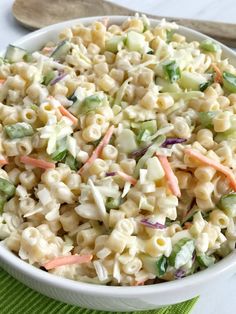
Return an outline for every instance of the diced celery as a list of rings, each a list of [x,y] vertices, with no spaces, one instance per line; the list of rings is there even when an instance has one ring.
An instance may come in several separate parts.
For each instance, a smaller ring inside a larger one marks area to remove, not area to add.
[[[177,269],[184,265],[192,259],[193,253],[195,248],[193,240],[188,238],[183,238],[177,242],[173,247],[172,252],[169,258],[169,262],[171,266],[175,267]]]
[[[116,35],[118,36],[113,36],[113,37],[107,40],[106,39],[105,45],[105,49],[111,52],[115,53],[120,49],[118,48],[122,48],[124,44],[125,37],[124,36],[120,36]]]
[[[213,119],[218,113],[218,111],[210,111],[206,112],[199,112],[199,118],[201,125],[205,128],[209,128],[213,127]]]
[[[140,257],[140,258],[142,261],[144,270],[146,270],[148,272],[156,275],[157,270],[157,266],[156,263],[157,259],[154,257],[152,257],[148,255],[141,254]]]
[[[15,193],[15,189],[16,190],[14,185],[7,180],[2,178],[0,178],[0,192],[5,194],[7,198],[8,197],[12,197]]]
[[[199,90],[200,85],[207,82],[206,78],[202,75],[198,73],[194,73],[186,71],[182,71],[180,80],[179,81],[180,88],[181,87],[185,89],[197,91]]]
[[[172,60],[174,61],[170,61],[164,64],[163,65],[163,69],[165,73],[165,74],[171,83],[173,83],[180,79],[181,75],[179,66],[177,65],[176,61]]]
[[[55,72],[53,71],[48,71],[44,77],[43,76],[43,80],[42,84],[46,86],[48,86],[51,81],[55,78]]]
[[[33,135],[34,131],[31,125],[27,123],[23,122],[19,122],[11,125],[7,125],[3,128],[10,139],[22,138],[24,137]]]
[[[197,260],[197,261],[201,267],[206,268],[214,264],[215,260],[215,257],[213,256],[209,256],[203,253],[204,254],[199,255],[198,254],[196,258]]]
[[[120,205],[120,198],[115,198],[109,197],[106,202],[106,208],[110,210],[111,209],[117,209]]]
[[[202,41],[200,45],[200,48],[205,51],[210,52],[216,52],[220,50],[220,48],[219,44],[209,39],[205,39],[207,40]]]
[[[165,174],[163,169],[158,158],[155,156],[147,160],[146,165],[147,163],[147,179],[151,181],[154,181],[159,180],[164,177]]]
[[[129,129],[123,129],[117,137],[116,140],[116,144],[120,151],[121,152],[126,153],[130,153],[138,148],[136,141],[135,135],[133,131]]]
[[[235,140],[236,138],[236,130],[232,129],[230,129],[224,132],[218,133],[217,134],[214,138],[214,139],[216,142],[220,142],[226,140]]]
[[[2,214],[4,208],[5,202],[6,204],[7,199],[6,195],[4,193],[0,193],[0,214]]]
[[[224,71],[223,74],[223,87],[229,91],[230,92],[235,93],[236,91],[236,76],[228,72]]]
[[[178,83],[174,82],[175,83],[170,83],[170,82],[162,78],[158,77],[156,77],[156,84],[162,87],[161,92],[171,92],[176,93],[181,92],[181,88],[179,87]]]
[[[167,257],[166,257],[163,255],[157,259],[156,264],[156,271],[157,277],[161,277],[166,273],[168,265],[168,262]]]
[[[139,132],[137,136],[137,141],[139,142],[143,141],[147,141],[149,136],[154,134],[157,130],[157,125],[156,120],[149,120],[151,121],[146,121],[142,123],[141,123]]]
[[[166,30],[166,42],[169,43],[172,41],[173,35],[174,34],[173,30]]]
[[[83,100],[83,101],[80,107],[80,112],[83,113],[88,113],[89,111],[93,111],[95,110],[102,105],[102,99],[97,95],[92,95],[87,97]]]
[[[62,139],[58,141],[57,140],[56,146],[56,150],[51,156],[51,158],[55,161],[63,161],[67,155],[68,152],[67,147],[67,139],[66,137]]]
[[[146,44],[144,35],[141,34],[134,31],[129,31],[131,32],[128,32],[126,41],[126,45],[128,49],[128,50],[132,51],[143,52],[143,49],[145,45]]]
[[[236,193],[229,193],[231,194],[223,195],[221,198],[217,206],[227,214],[227,215],[231,217],[235,217],[236,215]]]

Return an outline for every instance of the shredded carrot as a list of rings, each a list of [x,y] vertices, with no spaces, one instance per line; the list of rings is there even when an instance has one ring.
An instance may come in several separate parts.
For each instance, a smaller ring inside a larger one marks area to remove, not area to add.
[[[43,48],[42,51],[48,53],[46,52],[51,52],[56,48],[52,47],[47,47],[47,46]]]
[[[214,82],[217,83],[222,83],[223,81],[222,74],[220,70],[216,64],[212,64],[212,68],[213,68],[216,74],[214,78]]]
[[[1,157],[0,160],[0,166],[3,166],[9,163],[7,158],[5,158]]]
[[[234,191],[236,191],[236,179],[231,170],[227,167],[223,165],[218,162],[211,159],[192,149],[189,148],[185,150],[185,154],[187,154],[192,157],[203,163],[211,167],[225,175]]]
[[[48,270],[59,267],[60,266],[75,264],[78,264],[87,263],[92,260],[93,256],[94,255],[88,254],[86,255],[76,255],[64,256],[58,257],[44,264],[43,267],[47,269]]]
[[[3,83],[7,80],[3,79],[0,79],[0,84],[5,84]]]
[[[118,171],[116,172],[118,176],[119,176],[126,181],[132,184],[133,185],[135,185],[137,182],[137,180],[131,176],[126,174],[127,173],[125,173],[121,171]]]
[[[170,165],[166,156],[162,156],[156,155],[158,158],[162,166],[165,173],[166,178],[168,183],[169,188],[171,191],[175,196],[180,197],[181,195],[180,189],[179,187],[177,178],[174,173]]]
[[[137,281],[139,282],[135,282],[134,285],[135,286],[144,286],[144,283],[146,282],[142,281]]]
[[[37,159],[27,156],[21,156],[20,158],[20,162],[24,163],[25,164],[33,166],[38,168],[47,169],[55,168],[55,164],[53,163],[42,160]]]
[[[60,113],[64,116],[65,116],[70,119],[73,123],[73,124],[77,124],[78,123],[78,119],[74,116],[66,109],[62,106],[60,106],[59,109]]]
[[[114,131],[114,125],[110,126],[103,138],[100,142],[99,144],[93,152],[91,156],[86,162],[83,166],[83,167],[80,168],[79,173],[80,174],[90,166],[100,155],[103,149],[109,142],[111,138]]]

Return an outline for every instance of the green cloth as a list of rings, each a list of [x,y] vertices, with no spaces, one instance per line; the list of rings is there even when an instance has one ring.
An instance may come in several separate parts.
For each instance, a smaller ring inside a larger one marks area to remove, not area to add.
[[[69,305],[49,298],[39,293],[32,290],[16,280],[0,268],[0,313],[3,314],[103,314],[116,313],[114,312],[107,312],[83,309],[76,306]],[[171,306],[166,307],[158,310],[152,310],[148,311],[136,312],[134,313],[165,314],[186,314],[190,313],[192,309],[198,298],[194,298],[194,299]]]

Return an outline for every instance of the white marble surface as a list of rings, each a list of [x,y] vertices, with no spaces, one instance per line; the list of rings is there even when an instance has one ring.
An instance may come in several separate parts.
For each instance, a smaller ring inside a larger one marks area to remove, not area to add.
[[[145,12],[166,16],[171,16],[215,20],[229,22],[236,22],[236,0],[200,0],[196,1],[184,0],[138,0],[134,1],[124,0],[113,0],[113,2],[117,2],[128,7]],[[232,314],[236,313],[236,300],[235,296],[236,286],[236,275],[226,281],[223,285],[215,287],[214,291],[209,291],[208,294],[201,296],[192,313],[193,314]],[[0,51],[9,43],[28,33],[28,31],[16,23],[11,14],[11,7],[14,0],[0,0]]]

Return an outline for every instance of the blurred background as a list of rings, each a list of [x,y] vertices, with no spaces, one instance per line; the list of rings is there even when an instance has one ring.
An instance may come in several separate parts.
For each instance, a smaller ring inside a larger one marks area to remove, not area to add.
[[[110,0],[110,1],[127,7],[135,10],[158,15],[177,17],[181,17],[228,22],[236,22],[236,0],[200,0],[196,1],[186,0],[136,0],[132,1],[128,0]],[[14,41],[21,36],[30,32],[17,24],[11,13],[11,8],[14,0],[0,0],[0,24],[1,28],[0,35],[0,49],[3,49],[10,41]]]

